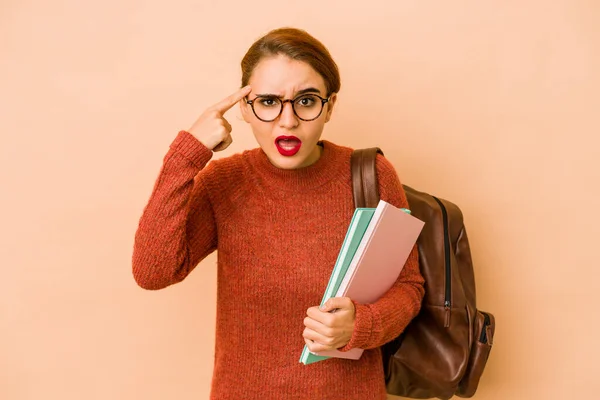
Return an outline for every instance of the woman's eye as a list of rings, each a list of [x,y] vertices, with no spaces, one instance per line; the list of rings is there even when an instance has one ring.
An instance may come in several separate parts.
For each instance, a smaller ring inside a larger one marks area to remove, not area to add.
[[[266,107],[272,107],[278,105],[278,101],[277,99],[269,98],[265,98],[260,100],[260,104]]]
[[[303,107],[308,107],[313,106],[316,102],[316,100],[314,96],[306,96],[298,99],[296,101],[297,104]]]

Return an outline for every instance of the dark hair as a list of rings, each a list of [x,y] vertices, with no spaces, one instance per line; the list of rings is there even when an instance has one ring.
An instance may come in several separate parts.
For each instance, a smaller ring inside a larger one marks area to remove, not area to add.
[[[338,68],[326,47],[318,40],[303,30],[295,28],[280,28],[271,31],[253,43],[241,61],[242,77],[242,87],[247,85],[254,69],[263,58],[278,55],[284,55],[292,59],[305,62],[311,66],[314,70],[322,76],[325,82],[327,92],[326,95],[339,92],[341,84]]]

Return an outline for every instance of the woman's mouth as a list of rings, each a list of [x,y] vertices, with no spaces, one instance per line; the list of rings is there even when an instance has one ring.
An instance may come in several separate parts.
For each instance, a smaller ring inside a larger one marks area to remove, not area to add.
[[[280,136],[275,139],[275,145],[280,154],[284,156],[292,156],[298,153],[301,147],[302,143],[300,139],[294,136]]]

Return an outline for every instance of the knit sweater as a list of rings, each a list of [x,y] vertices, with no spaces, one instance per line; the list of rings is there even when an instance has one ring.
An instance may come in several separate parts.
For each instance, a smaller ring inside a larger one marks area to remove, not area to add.
[[[222,159],[210,161],[213,153],[187,131],[180,131],[170,146],[148,202],[142,213],[135,237],[132,265],[135,280],[142,288],[154,290],[163,288],[183,280],[202,259],[217,249],[217,312],[214,369],[210,399],[298,399],[357,400],[386,399],[381,352],[378,347],[399,335],[419,310],[424,291],[423,278],[419,271],[416,247],[412,251],[396,283],[383,297],[373,304],[355,303],[355,327],[349,343],[340,350],[345,351],[355,347],[366,349],[359,361],[333,358],[307,365],[298,362],[304,345],[303,322],[308,308],[319,305],[354,210],[350,168],[351,149],[323,140],[321,157],[312,165],[292,171],[276,168],[259,147]],[[398,207],[408,207],[406,197],[394,168],[383,156],[379,155],[376,162],[382,199]]]

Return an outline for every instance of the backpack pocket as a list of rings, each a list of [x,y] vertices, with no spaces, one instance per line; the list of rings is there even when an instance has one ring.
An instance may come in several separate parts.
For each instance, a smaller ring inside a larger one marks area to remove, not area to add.
[[[483,372],[493,344],[493,338],[495,330],[495,321],[494,316],[490,313],[484,312],[477,310],[475,321],[474,331],[475,335],[473,344],[470,353],[469,362],[456,394],[461,397],[471,397],[476,393],[480,378]]]

